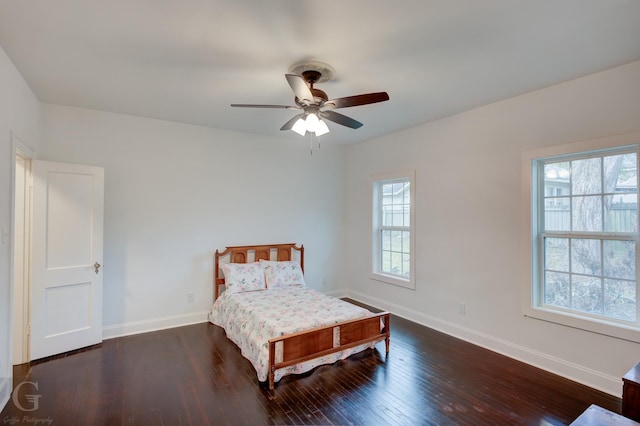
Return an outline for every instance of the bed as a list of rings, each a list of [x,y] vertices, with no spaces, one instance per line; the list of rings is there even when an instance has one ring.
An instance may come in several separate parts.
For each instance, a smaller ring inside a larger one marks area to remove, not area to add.
[[[290,243],[244,246],[230,246],[221,251],[216,250],[214,265],[214,289],[215,299],[209,314],[209,321],[223,328],[228,338],[240,348],[242,355],[252,363],[260,382],[268,382],[269,389],[273,390],[276,382],[286,375],[303,373],[323,364],[330,364],[367,349],[384,340],[387,355],[389,350],[390,332],[390,315],[386,312],[376,313],[342,300],[324,295],[306,286],[303,275],[304,265],[304,247]]]

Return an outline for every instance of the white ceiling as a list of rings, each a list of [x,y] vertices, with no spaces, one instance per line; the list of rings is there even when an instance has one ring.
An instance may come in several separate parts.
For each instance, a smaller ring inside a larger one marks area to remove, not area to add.
[[[391,101],[339,110],[365,125],[356,131],[329,122],[331,133],[321,138],[328,143],[353,143],[428,122],[445,116],[640,59],[640,0],[327,0],[323,1],[293,0],[1,0],[0,5],[0,44],[41,101],[45,102],[122,113],[266,135],[302,138],[292,132],[279,132],[280,127],[297,112],[288,110],[230,108],[230,103],[293,104],[293,96],[284,76],[291,64],[308,58],[325,62],[335,67],[335,79],[317,86],[333,98],[387,90]]]

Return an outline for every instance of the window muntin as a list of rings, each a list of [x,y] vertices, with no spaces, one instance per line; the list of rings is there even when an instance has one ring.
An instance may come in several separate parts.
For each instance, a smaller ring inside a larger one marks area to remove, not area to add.
[[[413,172],[402,172],[373,178],[373,226],[372,249],[372,278],[393,284],[414,288],[413,265],[413,194]]]
[[[591,318],[637,326],[638,322],[636,245],[638,237],[638,201],[637,150],[631,150],[538,160],[534,161],[538,167],[537,202],[533,204],[541,207],[537,218],[539,238],[534,239],[534,246],[539,243],[541,254],[538,261],[541,272],[534,281],[534,291],[538,293],[537,306]]]

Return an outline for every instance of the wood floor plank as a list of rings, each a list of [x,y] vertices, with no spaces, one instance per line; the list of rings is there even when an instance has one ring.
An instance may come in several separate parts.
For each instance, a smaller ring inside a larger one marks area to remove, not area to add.
[[[29,424],[22,419],[51,419],[53,425],[251,425],[286,424],[359,425],[567,425],[593,403],[620,414],[620,399],[394,316],[389,358],[384,355],[384,343],[332,365],[322,366],[302,375],[284,377],[273,391],[258,383],[252,366],[219,327],[207,323],[109,340],[98,346],[14,368],[14,385],[24,381],[38,382],[39,410],[26,413],[10,401],[0,415],[0,419],[19,419],[15,424]]]

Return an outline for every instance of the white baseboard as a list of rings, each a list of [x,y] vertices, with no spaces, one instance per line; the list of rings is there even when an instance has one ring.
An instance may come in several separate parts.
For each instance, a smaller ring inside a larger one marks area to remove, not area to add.
[[[204,322],[208,322],[208,311],[201,311],[199,312],[165,317],[133,322],[111,325],[103,327],[103,340],[131,335],[155,331]],[[327,295],[339,298],[348,296],[346,290],[334,290],[323,293]]]
[[[501,339],[446,321],[430,316],[426,314],[356,292],[350,291],[348,297],[390,312],[393,314],[460,339],[550,372],[620,398],[622,394],[622,383],[621,378],[611,376],[559,358]]]
[[[208,311],[197,312],[152,319],[113,325],[103,327],[103,339],[108,339],[149,332],[199,323],[207,322]]]
[[[337,298],[342,298],[347,297],[348,293],[346,290],[333,290],[331,291],[323,292],[325,295]]]
[[[12,377],[2,377],[0,380],[0,411],[2,411],[8,402],[12,391]]]

